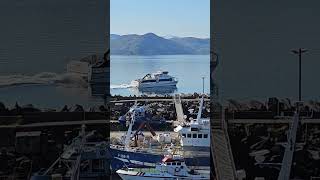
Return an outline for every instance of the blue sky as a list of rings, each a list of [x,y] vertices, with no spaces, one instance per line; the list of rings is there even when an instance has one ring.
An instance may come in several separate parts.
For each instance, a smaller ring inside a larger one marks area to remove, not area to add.
[[[110,29],[112,34],[143,34],[151,32],[161,36],[165,36],[169,35],[185,37],[193,37],[208,38],[210,35],[210,0],[111,0],[110,5]]]

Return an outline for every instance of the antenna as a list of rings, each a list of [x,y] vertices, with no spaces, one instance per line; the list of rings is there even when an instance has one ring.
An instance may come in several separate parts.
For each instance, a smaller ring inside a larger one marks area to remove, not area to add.
[[[202,110],[203,109],[204,97],[202,96],[200,100],[199,106],[199,110],[197,116],[197,121],[199,122],[201,118]]]

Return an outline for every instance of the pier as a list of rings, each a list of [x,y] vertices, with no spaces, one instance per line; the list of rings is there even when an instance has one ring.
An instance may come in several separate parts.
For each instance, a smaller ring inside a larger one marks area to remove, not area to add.
[[[278,180],[290,180],[290,176],[291,168],[293,160],[294,151],[295,151],[296,138],[299,120],[299,114],[297,113],[293,116],[292,123],[290,127],[290,131],[288,133],[288,142],[287,142],[284,155],[280,172],[278,178]]]
[[[184,122],[184,117],[182,105],[180,96],[177,93],[174,97],[174,101],[177,115],[177,121],[174,122],[180,124],[183,122]]]
[[[16,124],[4,125],[0,125],[0,129],[7,128],[31,128],[48,127],[65,126],[79,126],[83,124],[90,125],[108,124],[109,124],[109,121],[107,120],[84,120],[80,121],[63,121],[45,122],[36,123],[24,124]]]
[[[284,117],[281,119],[231,119],[227,120],[228,124],[288,124],[292,122],[292,117]],[[302,118],[300,121],[301,124],[320,124],[320,119]]]
[[[133,99],[117,100],[113,100],[109,102],[114,103],[130,102],[141,101],[148,102],[167,101],[175,101],[176,97],[172,98],[174,99],[170,98],[163,98],[147,99],[144,98],[140,99]],[[182,101],[199,101],[199,99],[197,98],[191,98],[193,99],[187,98],[181,98],[180,95],[178,95],[180,100],[179,99],[180,103]],[[210,99],[206,98],[204,98],[204,101],[210,101]]]
[[[236,174],[234,162],[228,135],[227,130],[227,126],[224,117],[224,110],[222,113],[222,117],[220,118],[213,118],[211,121],[211,145],[212,143],[211,151],[214,164],[215,168],[216,178],[218,180],[235,180],[236,178]]]

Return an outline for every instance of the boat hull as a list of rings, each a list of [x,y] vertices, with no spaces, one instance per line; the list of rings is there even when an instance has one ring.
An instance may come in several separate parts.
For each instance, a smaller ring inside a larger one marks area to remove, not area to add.
[[[118,176],[120,176],[122,180],[149,180],[153,179],[158,180],[209,180],[209,178],[191,178],[193,177],[187,178],[180,178],[174,177],[170,178],[154,177],[148,177],[136,176],[120,175]]]
[[[161,180],[175,180],[178,178],[169,178],[153,177],[149,177],[137,176],[131,175],[119,174],[119,176],[120,176],[122,180],[148,180],[152,179]]]
[[[152,167],[163,159],[163,152],[152,151],[150,152],[134,152],[123,150],[125,149],[110,148],[110,151],[113,158],[111,162],[112,170],[116,170],[120,169],[125,166],[132,167]],[[199,149],[194,150],[190,151],[184,151],[183,155],[185,159],[185,162],[187,166],[208,167],[210,167],[210,148],[206,148],[201,150],[204,150],[202,151],[198,151]]]
[[[118,170],[117,173],[123,180],[148,180],[152,179],[163,180],[209,180],[210,177],[208,176],[193,175],[189,176],[180,176],[172,175],[168,173],[162,172],[146,173],[142,172],[132,171]]]
[[[64,180],[70,180],[73,179],[69,176],[61,176],[57,177],[56,175],[56,177],[47,175],[35,175],[31,177],[30,180],[53,180],[57,179]],[[96,177],[89,177],[85,176],[83,177],[79,177],[79,180],[101,180],[109,178],[109,175],[105,174],[107,175]]]

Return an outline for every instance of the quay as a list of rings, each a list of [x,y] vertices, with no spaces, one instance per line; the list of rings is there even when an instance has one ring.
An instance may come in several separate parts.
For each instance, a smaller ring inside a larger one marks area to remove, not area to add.
[[[174,99],[170,98],[162,98],[152,99],[148,99],[142,98],[144,99],[133,99],[117,100],[112,100],[109,102],[114,103],[129,102],[133,102],[137,101],[140,102],[138,101],[142,102],[140,101],[150,102],[155,101],[153,102],[162,101],[172,101],[173,103]],[[180,97],[181,101],[199,101],[199,98],[195,98],[191,99],[187,98],[181,98]],[[210,99],[206,98],[204,98],[204,101],[210,101]]]
[[[79,126],[83,124],[90,125],[96,125],[107,124],[111,122],[107,120],[83,120],[81,121],[62,121],[44,122],[35,123],[25,124],[16,124],[4,125],[0,125],[0,129],[5,128],[13,128],[17,129],[22,128],[31,128],[44,127],[48,127],[65,126]],[[0,118],[1,120],[1,116]]]
[[[292,116],[291,118],[287,117],[289,118],[277,119],[231,119],[227,120],[227,123],[230,124],[285,124],[292,123]],[[301,124],[320,124],[320,119],[302,118],[300,121]]]

